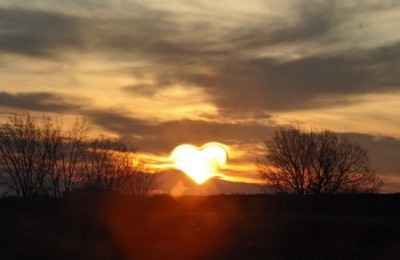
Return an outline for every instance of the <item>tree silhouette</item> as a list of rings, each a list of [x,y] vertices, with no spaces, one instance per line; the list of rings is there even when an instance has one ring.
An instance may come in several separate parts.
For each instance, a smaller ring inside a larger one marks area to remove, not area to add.
[[[136,149],[132,149],[119,140],[112,139],[101,136],[91,140],[88,144],[88,148],[84,155],[85,159],[85,167],[83,181],[87,188],[91,188],[121,193],[131,195],[145,195],[157,186],[158,174],[146,166],[145,161],[139,158],[136,154]]]
[[[265,153],[263,157],[257,160],[257,164],[259,176],[265,183],[266,187],[271,187],[276,191],[281,193],[302,195],[309,194],[361,193],[370,193],[377,192],[382,185],[381,179],[377,177],[372,169],[367,150],[356,143],[352,143],[345,137],[340,138],[332,132],[327,130],[321,131],[306,131],[298,127],[291,127],[278,130],[272,138],[264,141]]]
[[[61,197],[71,192],[74,188],[79,187],[79,185],[82,180],[82,174],[84,167],[84,154],[87,147],[87,136],[88,130],[86,119],[82,118],[77,118],[74,122],[70,130],[64,135],[59,135],[59,143],[53,169],[49,175],[54,196]]]
[[[61,127],[53,118],[45,117],[39,122],[28,113],[27,114],[10,117],[7,123],[0,126],[0,170],[1,184],[6,186],[20,197],[47,196],[61,197],[71,192],[74,188],[85,187],[133,195],[145,195],[157,187],[159,174],[150,169],[143,160],[139,158],[135,149],[130,149],[122,141],[101,136],[96,138],[89,138],[85,119],[77,119],[69,131],[63,132]]]
[[[3,183],[16,193],[17,196],[28,197],[41,195],[45,195],[49,192],[46,186],[46,178],[52,170],[56,158],[56,150],[59,143],[59,129],[52,122],[50,118],[43,118],[42,123],[38,123],[28,114],[21,116],[14,116],[9,118],[8,122],[1,127],[0,134],[0,161],[3,174]]]

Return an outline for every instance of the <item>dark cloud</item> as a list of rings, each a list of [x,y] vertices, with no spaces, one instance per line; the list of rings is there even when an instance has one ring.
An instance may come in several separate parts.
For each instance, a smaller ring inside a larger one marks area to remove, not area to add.
[[[315,108],[346,103],[348,97],[353,95],[394,90],[400,90],[400,75],[394,72],[400,62],[399,57],[381,62],[381,57],[376,57],[375,54],[361,53],[357,56],[348,53],[344,53],[339,55],[311,57],[285,62],[269,58],[264,58],[248,60],[240,60],[222,68],[219,78],[194,77],[192,80],[208,87],[222,107],[231,108],[235,107],[252,109],[257,108],[262,108],[276,110],[291,110],[301,108]]]
[[[307,55],[291,60],[251,55],[249,54],[261,47],[277,47],[283,44],[295,44],[299,42],[323,45],[328,41],[346,41],[340,33],[335,30],[342,22],[351,20],[358,7],[345,7],[334,2],[326,2],[317,4],[304,1],[291,11],[295,17],[287,21],[268,17],[256,17],[257,21],[242,30],[240,26],[224,33],[210,33],[210,25],[201,30],[192,19],[186,20],[172,11],[160,11],[138,3],[132,3],[133,10],[131,16],[75,16],[45,11],[13,9],[0,9],[1,24],[0,51],[33,56],[43,56],[62,55],[66,50],[87,51],[109,57],[113,60],[136,61],[144,61],[146,65],[136,66],[132,69],[132,75],[147,75],[154,79],[155,83],[127,87],[123,89],[134,95],[152,96],[160,89],[173,84],[188,84],[203,88],[213,97],[214,101],[221,110],[267,110],[274,111],[316,108],[344,104],[354,95],[386,91],[399,91],[400,77],[398,72],[400,61],[400,42],[368,50],[355,47],[352,51],[338,49],[330,54]],[[192,27],[198,28],[197,32],[187,31]]]
[[[327,1],[318,3],[307,1],[297,1],[294,5],[297,7],[296,12],[292,14],[288,14],[284,17],[277,17],[273,19],[266,17],[265,21],[261,21],[252,28],[245,28],[235,36],[231,38],[233,42],[244,48],[253,48],[267,46],[271,45],[288,43],[292,44],[297,42],[322,40],[330,35],[332,29],[338,26],[343,21],[347,19],[347,15],[349,11],[339,5],[334,1]]]
[[[342,35],[336,33],[334,29],[346,19],[350,19],[354,8],[343,9],[332,3],[317,5],[302,5],[298,8],[299,16],[295,24],[288,26],[280,25],[263,27],[261,32],[259,28],[246,28],[244,35],[214,41],[216,42],[232,40],[229,48],[221,49],[216,43],[212,49],[206,43],[211,39],[195,42],[187,38],[182,39],[179,26],[170,19],[164,18],[153,20],[154,24],[144,30],[135,27],[136,36],[129,35],[122,40],[115,36],[119,44],[111,43],[109,47],[123,51],[127,49],[144,59],[151,60],[157,64],[147,69],[147,73],[153,76],[157,82],[151,86],[146,86],[152,93],[170,84],[178,83],[194,85],[206,89],[221,110],[260,110],[265,109],[273,111],[304,109],[312,109],[329,106],[341,105],[351,102],[349,98],[361,94],[388,91],[399,91],[400,77],[398,73],[400,59],[398,53],[400,49],[400,42],[385,46],[381,46],[371,50],[366,49],[338,50],[328,54],[310,55],[291,60],[247,55],[246,51],[250,52],[261,46],[277,46],[283,43],[293,43],[298,41],[323,44],[327,40],[333,41],[338,40],[345,41]],[[162,22],[164,30],[152,28],[157,22]],[[205,73],[202,67],[208,67],[211,73]],[[138,48],[138,37],[142,42]],[[167,28],[176,28],[168,32]],[[154,34],[148,35],[153,30]]]
[[[138,146],[140,150],[156,153],[164,152],[169,153],[178,145],[184,143],[189,143],[200,146],[205,143],[214,141],[229,144],[236,144],[255,143],[260,142],[273,131],[274,126],[268,126],[257,124],[220,123],[196,120],[182,120],[162,122],[157,123],[126,116],[118,112],[108,111],[90,111],[85,114],[91,122],[101,127],[118,135],[126,140],[131,142],[134,146]]]
[[[36,10],[10,9],[0,8],[0,52],[18,54],[37,57],[52,57],[67,48],[82,48],[84,44],[80,30],[81,23],[79,18],[73,16]]]
[[[121,137],[133,135],[134,134],[139,135],[145,133],[150,126],[150,123],[144,120],[139,119],[132,117],[127,116],[122,113],[118,111],[96,110],[85,110],[84,114],[92,123],[101,127],[107,130],[115,133],[121,136]]]
[[[374,75],[377,81],[379,86],[390,86],[398,90],[400,86],[400,77],[398,73],[400,69],[400,41],[386,46],[382,46],[373,50],[370,54],[369,61],[374,68],[370,70]]]
[[[197,37],[187,37],[185,29],[181,26],[174,13],[157,10],[136,2],[131,2],[128,7],[132,10],[129,16],[125,15],[119,16],[106,2],[98,6],[94,6],[88,2],[82,2],[79,6],[85,9],[99,9],[103,12],[94,12],[93,15],[88,14],[72,15],[57,8],[56,11],[34,9],[0,8],[0,51],[7,53],[14,53],[37,57],[45,57],[60,54],[66,50],[86,51],[112,57],[119,60],[124,59],[132,60],[139,57],[146,60],[151,60],[163,63],[175,62],[179,64],[188,61],[195,56],[202,56],[205,52],[201,47],[203,43],[198,41]],[[221,53],[226,51],[206,51],[209,55]]]
[[[60,95],[55,94],[46,92],[29,93],[16,93],[0,92],[0,107],[7,107],[22,110],[40,111],[47,112],[54,112],[63,113],[67,112],[76,111],[82,107],[82,103],[78,103],[76,97],[74,102],[70,102],[67,98]],[[78,99],[79,102],[83,102],[83,99]]]
[[[392,137],[385,136],[379,137],[365,134],[353,133],[347,133],[346,136],[351,140],[359,143],[369,151],[370,156],[373,167],[376,169],[378,174],[385,175],[390,175],[396,173],[400,178],[400,140]]]

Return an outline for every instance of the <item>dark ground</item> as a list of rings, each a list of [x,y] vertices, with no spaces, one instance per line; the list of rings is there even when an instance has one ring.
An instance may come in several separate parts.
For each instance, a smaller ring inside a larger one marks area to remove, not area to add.
[[[172,198],[166,196],[142,198],[92,194],[75,196],[64,200],[48,199],[34,199],[26,200],[9,198],[0,200],[0,259],[400,259],[400,195],[358,195],[314,197],[247,195]]]

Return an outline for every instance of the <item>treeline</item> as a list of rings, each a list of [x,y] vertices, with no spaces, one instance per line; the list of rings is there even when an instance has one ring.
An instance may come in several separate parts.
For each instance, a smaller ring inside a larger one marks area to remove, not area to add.
[[[10,117],[5,124],[0,125],[0,168],[1,188],[11,194],[20,197],[30,197],[43,196],[62,197],[70,193],[75,189],[80,188],[107,191],[130,195],[145,195],[157,187],[158,175],[154,170],[147,167],[145,161],[139,158],[135,149],[128,147],[122,140],[100,136],[94,137],[90,135],[85,118],[76,119],[69,129],[64,130],[59,122],[55,119],[50,117],[34,118],[28,113]]]

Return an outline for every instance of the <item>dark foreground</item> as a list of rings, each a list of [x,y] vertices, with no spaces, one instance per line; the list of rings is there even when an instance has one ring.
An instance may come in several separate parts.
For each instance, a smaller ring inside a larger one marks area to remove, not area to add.
[[[310,197],[305,198],[255,195],[235,196],[185,197],[180,198],[162,197],[138,198],[104,195],[72,197],[64,200],[28,200],[6,199],[0,200],[0,259],[400,259],[400,195]]]

